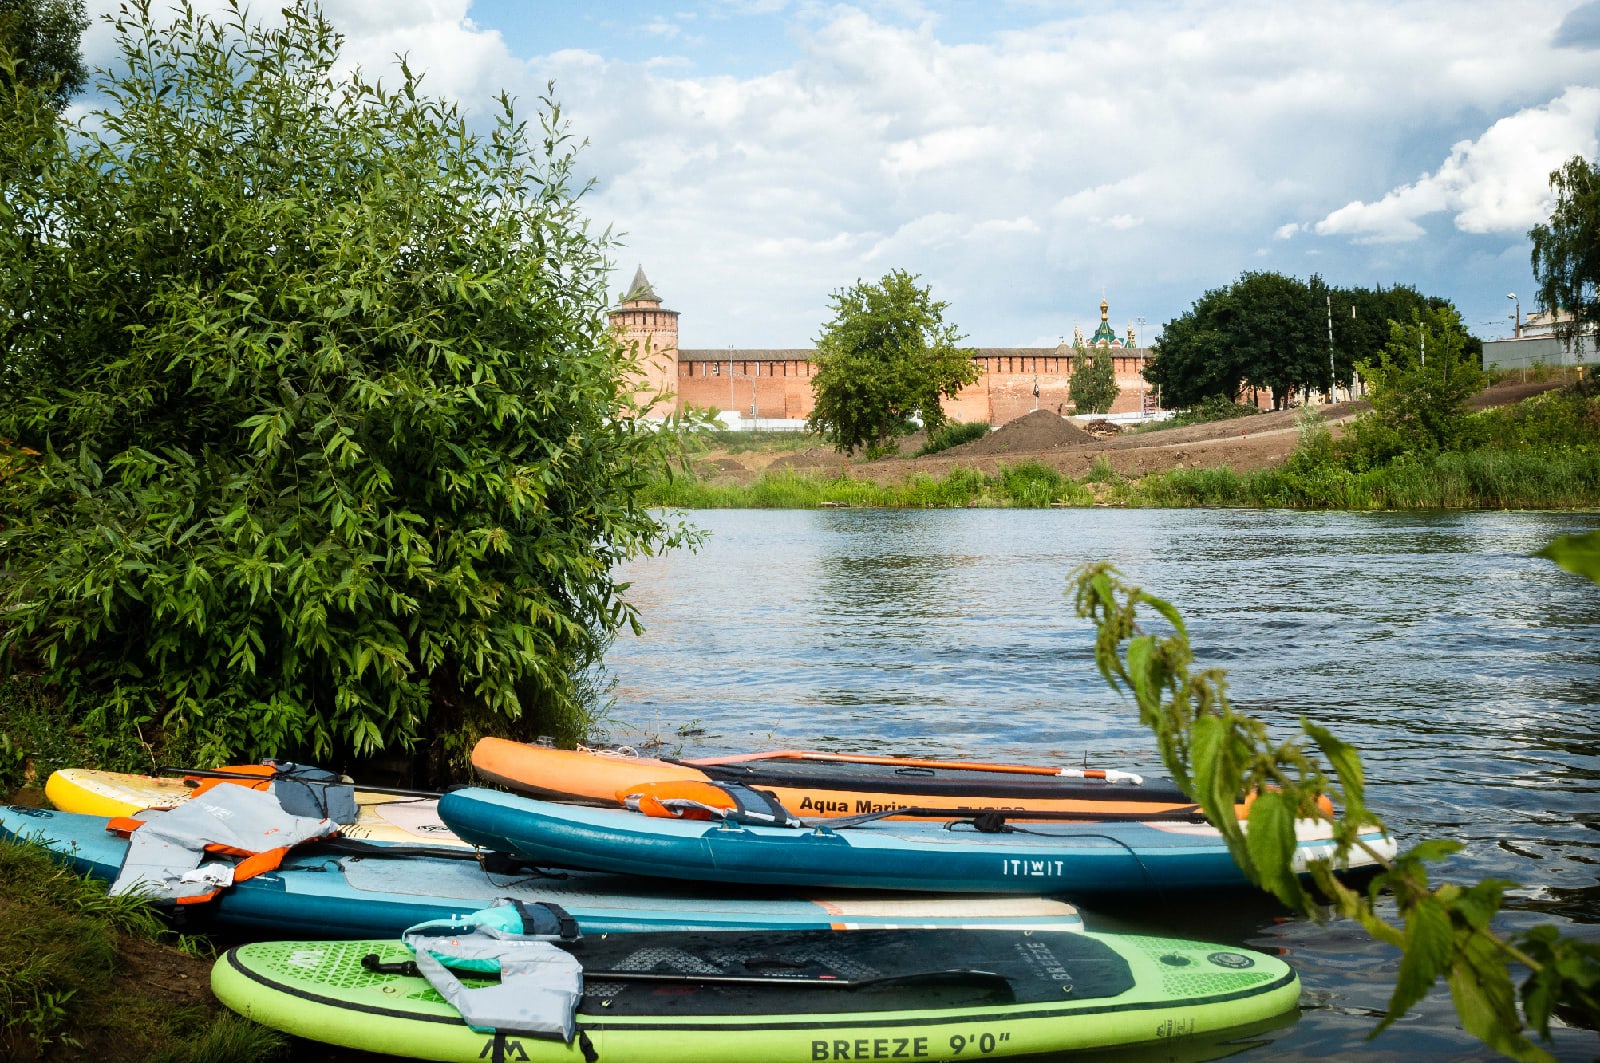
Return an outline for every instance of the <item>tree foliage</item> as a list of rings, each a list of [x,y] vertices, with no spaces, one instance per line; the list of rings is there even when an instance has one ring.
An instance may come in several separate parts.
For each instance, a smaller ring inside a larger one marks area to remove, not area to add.
[[[830,296],[834,314],[818,339],[814,382],[815,406],[807,424],[841,450],[852,453],[864,445],[870,450],[884,448],[892,434],[915,418],[932,434],[946,421],[941,402],[977,379],[980,371],[967,350],[960,349],[958,329],[942,320],[947,304],[932,298],[930,288],[917,286],[918,277],[899,269],[886,274],[878,284],[859,282]]]
[[[1145,369],[1146,380],[1160,389],[1161,403],[1168,408],[1187,409],[1213,397],[1236,402],[1250,389],[1270,392],[1275,408],[1284,408],[1297,393],[1312,390],[1328,392],[1331,386],[1350,388],[1360,363],[1375,357],[1388,338],[1390,320],[1409,320],[1415,311],[1448,307],[1445,300],[1425,298],[1412,288],[1334,289],[1314,274],[1308,282],[1271,272],[1246,272],[1230,286],[1206,292],[1186,314],[1166,324]]]
[[[1453,309],[1429,309],[1416,312],[1411,323],[1392,322],[1390,340],[1375,362],[1362,363],[1358,368],[1368,385],[1372,410],[1357,420],[1351,430],[1357,453],[1369,463],[1381,463],[1402,455],[1465,449],[1473,440],[1467,402],[1485,386],[1480,355],[1469,350],[1469,339]]]
[[[1113,358],[1109,348],[1097,348],[1091,356],[1080,341],[1075,347],[1071,376],[1069,382],[1069,395],[1078,413],[1091,414],[1108,413],[1121,391],[1116,382]]]
[[[68,100],[87,84],[88,73],[81,59],[80,38],[88,24],[83,0],[0,0],[0,98],[13,95],[20,86],[32,89],[55,112],[63,111]]]
[[[491,133],[474,134],[454,106],[427,97],[409,69],[394,90],[340,71],[340,37],[314,7],[288,7],[281,30],[250,24],[236,3],[218,20],[183,5],[161,26],[140,0],[115,23],[125,72],[105,87],[110,106],[40,150],[38,176],[0,186],[0,435],[36,453],[7,479],[1,526],[0,655],[36,663],[94,729],[121,743],[160,734],[205,761],[300,752],[325,759],[432,742],[432,753],[455,756],[485,729],[522,736],[574,724],[584,709],[580,676],[632,612],[611,572],[621,559],[680,541],[684,533],[643,508],[635,493],[662,462],[665,434],[642,429],[626,406],[633,363],[607,327],[604,243],[586,231],[571,184],[575,148],[552,100],[530,131],[504,97]]]
[[[1361,828],[1384,825],[1365,803],[1365,770],[1357,751],[1324,728],[1302,719],[1300,733],[1284,740],[1230,705],[1222,670],[1192,671],[1194,659],[1182,618],[1171,604],[1124,583],[1115,569],[1102,563],[1086,565],[1071,579],[1078,614],[1097,623],[1096,666],[1113,689],[1133,695],[1142,722],[1153,731],[1167,770],[1222,832],[1244,874],[1286,904],[1315,919],[1326,917],[1292,868],[1296,819],[1328,820],[1337,849],[1332,860],[1312,861],[1309,870],[1318,889],[1340,915],[1357,920],[1372,936],[1403,951],[1395,990],[1375,1034],[1403,1016],[1443,976],[1465,1029],[1489,1046],[1518,1060],[1549,1060],[1551,1056],[1527,1034],[1546,1039],[1557,1007],[1567,1021],[1600,1024],[1600,945],[1562,936],[1549,925],[1501,935],[1490,926],[1513,882],[1488,880],[1468,886],[1432,883],[1429,866],[1460,850],[1460,842],[1427,839],[1394,857],[1366,894],[1349,889],[1331,871],[1358,848]],[[1155,610],[1171,628],[1167,635],[1148,633],[1137,620],[1141,606]],[[1394,898],[1399,925],[1380,916],[1374,901],[1385,888]],[[1247,821],[1242,826],[1233,810],[1239,794],[1252,795]],[[1318,803],[1322,794],[1331,797],[1343,813],[1333,817]],[[1526,970],[1520,990],[1512,981],[1512,964]]]
[[[1544,312],[1565,311],[1567,315],[1554,325],[1568,350],[1586,329],[1591,333],[1600,325],[1600,167],[1577,155],[1550,175],[1550,185],[1556,194],[1556,202],[1549,221],[1534,227],[1529,234],[1532,244],[1531,258],[1539,305]]]

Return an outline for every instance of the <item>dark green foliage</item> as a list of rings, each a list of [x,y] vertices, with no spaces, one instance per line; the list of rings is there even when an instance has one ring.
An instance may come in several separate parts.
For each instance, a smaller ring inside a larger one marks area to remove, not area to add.
[[[837,449],[850,453],[865,445],[871,453],[886,453],[891,436],[917,420],[932,435],[946,422],[941,402],[977,379],[980,371],[969,352],[956,347],[961,338],[954,326],[943,322],[946,303],[932,299],[930,288],[916,286],[917,276],[896,269],[876,284],[861,282],[830,295],[835,314],[818,339],[813,386],[816,401],[807,426],[827,437]]]
[[[1551,448],[1587,450],[1600,450],[1600,396],[1588,395],[1576,389],[1562,389],[1545,392],[1513,405],[1491,409],[1476,415],[1478,435],[1486,447],[1507,450],[1546,450]]]
[[[948,424],[937,431],[929,434],[927,442],[917,452],[917,456],[931,455],[984,437],[990,431],[990,425],[986,422],[961,423],[957,422]]]
[[[1029,461],[1013,466],[1004,466],[1000,471],[1000,486],[1005,498],[1013,505],[1026,508],[1045,508],[1062,496],[1063,478],[1057,471],[1039,463]]]
[[[1160,389],[1161,402],[1166,408],[1187,409],[1214,398],[1235,402],[1250,388],[1271,392],[1275,408],[1282,408],[1297,394],[1310,390],[1326,392],[1332,383],[1348,389],[1358,363],[1375,358],[1388,338],[1390,320],[1408,321],[1418,311],[1448,307],[1445,300],[1423,297],[1412,288],[1397,286],[1385,289],[1335,289],[1314,275],[1307,282],[1275,273],[1246,272],[1230,286],[1206,292],[1185,315],[1166,324],[1144,372],[1147,380]],[[1468,340],[1469,350],[1481,354],[1481,343]]]
[[[1592,352],[1594,329],[1600,325],[1600,167],[1577,155],[1550,176],[1550,185],[1556,194],[1556,203],[1549,221],[1530,230],[1532,269],[1538,285],[1538,302],[1543,311],[1564,311],[1566,316],[1555,324],[1557,333],[1570,351],[1577,336],[1587,331]]]
[[[82,61],[79,44],[82,33],[88,26],[83,0],[0,0],[0,100],[10,97],[19,85],[37,92],[51,110],[61,112],[70,98],[84,87],[89,77]]]
[[[289,7],[282,31],[247,24],[236,6],[221,24],[181,7],[172,26],[153,27],[141,2],[117,24],[125,73],[106,88],[112,104],[72,140],[52,139],[39,178],[5,184],[0,210],[0,435],[38,452],[6,478],[0,545],[11,571],[0,591],[0,652],[36,662],[62,693],[66,712],[124,743],[177,741],[203,763],[276,754],[332,759],[427,743],[435,756],[460,756],[480,733],[573,735],[584,717],[577,677],[632,614],[611,574],[618,560],[679,540],[636,496],[662,458],[668,435],[640,428],[626,405],[632,364],[607,327],[604,245],[587,232],[569,184],[574,147],[551,100],[530,132],[505,100],[492,134],[472,135],[455,107],[426,97],[408,70],[394,91],[339,73],[339,38],[316,9]]]
[[[1097,348],[1091,356],[1081,343],[1076,346],[1069,385],[1069,395],[1074,404],[1076,412],[1080,414],[1101,414],[1109,412],[1120,390],[1116,382],[1113,360],[1109,348]]]
[[[1377,465],[1402,456],[1466,449],[1478,440],[1477,424],[1467,415],[1467,403],[1485,384],[1480,358],[1468,349],[1467,337],[1453,309],[1419,311],[1408,324],[1392,323],[1390,342],[1375,362],[1363,363],[1359,368],[1368,385],[1372,411],[1358,419],[1351,430],[1359,462]]]

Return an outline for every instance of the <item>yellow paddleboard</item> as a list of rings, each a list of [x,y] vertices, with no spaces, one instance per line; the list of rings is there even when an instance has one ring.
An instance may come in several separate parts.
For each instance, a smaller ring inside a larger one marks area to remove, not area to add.
[[[51,774],[44,787],[47,798],[61,811],[112,818],[132,815],[145,810],[170,808],[189,798],[191,789],[182,777],[160,777],[85,769],[61,769]],[[380,842],[465,846],[438,818],[436,799],[400,796],[357,790],[355,795],[358,811],[357,822],[340,828],[343,837]],[[242,777],[245,782],[260,781],[253,777]]]

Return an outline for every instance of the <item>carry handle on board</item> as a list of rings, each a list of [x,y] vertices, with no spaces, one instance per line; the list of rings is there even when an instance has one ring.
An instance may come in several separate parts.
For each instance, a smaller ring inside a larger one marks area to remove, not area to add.
[[[807,976],[791,975],[742,975],[614,970],[583,970],[584,977],[591,980],[686,984],[729,985],[780,985],[843,989],[857,989],[895,984],[925,985],[938,984],[989,984],[1009,987],[1009,979],[1003,974],[971,968],[948,968],[860,979],[839,978],[826,975]],[[422,977],[414,960],[383,962],[377,953],[368,953],[361,961],[362,967],[372,973]]]

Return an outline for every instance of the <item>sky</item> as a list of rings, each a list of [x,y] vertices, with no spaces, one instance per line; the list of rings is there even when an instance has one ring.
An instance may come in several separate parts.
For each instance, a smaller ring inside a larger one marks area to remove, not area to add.
[[[580,203],[596,229],[614,233],[612,291],[618,297],[641,265],[667,308],[680,312],[680,345],[689,348],[808,348],[831,316],[830,294],[901,268],[918,275],[972,346],[1047,346],[1098,325],[1101,298],[1119,335],[1133,326],[1142,342],[1244,271],[1274,271],[1342,286],[1406,285],[1452,300],[1475,336],[1509,337],[1514,313],[1536,310],[1527,231],[1550,215],[1549,173],[1574,155],[1600,160],[1600,0],[1414,0],[1289,4],[1276,0],[660,0],[323,0],[353,63],[390,81],[398,53],[426,77],[423,87],[486,119],[503,89],[531,116],[550,83],[572,135],[586,142],[578,167],[594,183]],[[97,24],[83,42],[91,66],[115,61],[111,31]],[[116,0],[89,0],[91,14],[114,9]]]

